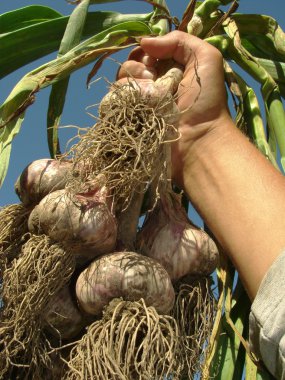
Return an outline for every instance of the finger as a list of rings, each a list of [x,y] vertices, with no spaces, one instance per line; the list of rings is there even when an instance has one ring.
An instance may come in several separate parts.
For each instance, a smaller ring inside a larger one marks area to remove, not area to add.
[[[135,61],[133,60],[129,60],[131,61],[126,61],[120,68],[118,71],[116,79],[117,80],[128,77],[136,79],[150,79],[155,80],[156,76],[156,72],[155,69],[146,66],[144,63]]]
[[[145,54],[144,50],[140,47],[142,46],[138,46],[135,48],[129,53],[128,60],[134,60],[140,62],[142,58]]]
[[[189,63],[193,62],[193,56],[198,54],[199,50],[201,51],[205,47],[208,49],[212,47],[207,42],[203,41],[197,37],[179,31],[175,31],[166,35],[152,38],[142,38],[141,42],[141,46],[144,51],[148,54],[158,59],[168,59],[172,58],[177,62],[185,66],[189,65]]]
[[[194,104],[198,97],[207,96],[205,83],[215,80],[218,86],[224,86],[224,79],[219,75],[211,75],[215,73],[223,72],[223,61],[221,53],[214,47],[208,43],[196,37],[180,31],[174,31],[164,36],[151,38],[143,38],[141,41],[141,46],[146,53],[160,60],[173,59],[177,62],[185,67],[183,80],[180,83],[178,91],[179,95],[178,103],[181,110],[189,109],[189,105]],[[211,69],[215,67],[214,71]],[[189,115],[185,113],[186,117]]]
[[[128,57],[128,60],[132,60],[143,63],[148,67],[155,68],[155,67],[157,63],[157,58],[151,56],[145,53],[141,47],[140,46],[132,50]]]

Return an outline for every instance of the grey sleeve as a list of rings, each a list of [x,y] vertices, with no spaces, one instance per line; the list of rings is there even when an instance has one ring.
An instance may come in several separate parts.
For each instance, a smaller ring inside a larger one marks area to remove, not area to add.
[[[285,252],[283,252],[272,265],[265,276],[261,284],[255,299],[252,305],[249,322],[249,338],[252,351],[260,358],[261,358],[269,371],[278,379],[285,380]]]

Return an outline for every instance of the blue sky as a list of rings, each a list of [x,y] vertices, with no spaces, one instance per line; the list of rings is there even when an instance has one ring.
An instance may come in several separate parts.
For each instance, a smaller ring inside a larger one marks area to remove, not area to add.
[[[0,206],[19,202],[14,190],[14,184],[18,176],[28,163],[36,159],[49,157],[46,139],[46,115],[50,88],[46,88],[37,95],[35,104],[28,109],[21,131],[14,141],[10,165],[7,177],[0,191]],[[61,122],[62,126],[73,125],[84,127],[94,124],[94,119],[85,111],[88,106],[98,103],[107,90],[107,85],[103,78],[92,86],[88,91],[85,84],[87,76],[92,66],[91,65],[75,73],[72,77],[63,117]],[[285,31],[285,0],[240,0],[239,13],[260,13],[269,15],[276,19]],[[39,4],[49,6],[64,14],[70,14],[74,7],[63,0],[34,0],[36,1],[14,0],[0,3],[0,14],[14,9],[33,4]],[[24,67],[0,81],[0,103],[4,101],[14,86],[23,75],[45,62],[55,58],[55,53]],[[106,5],[100,4],[91,8],[95,10],[115,10],[125,13],[144,13],[152,10],[149,5],[141,1],[125,1],[117,3],[113,3]],[[167,0],[172,15],[181,18],[183,11],[188,4],[188,0]],[[107,77],[110,81],[114,80],[114,76],[118,66],[113,60],[107,60],[104,69],[99,71],[98,76]],[[64,140],[73,129],[62,129],[60,135]],[[115,56],[117,60],[122,61],[126,58],[128,52],[123,52]],[[258,85],[251,83],[256,89]]]

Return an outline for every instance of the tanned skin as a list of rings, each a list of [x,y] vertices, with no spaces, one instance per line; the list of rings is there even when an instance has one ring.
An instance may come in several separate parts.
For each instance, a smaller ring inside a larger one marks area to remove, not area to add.
[[[172,58],[184,67],[184,77],[178,89],[177,105],[182,113],[177,126],[182,136],[172,147],[173,181],[186,191],[189,198],[234,264],[240,275],[249,296],[253,300],[264,276],[271,265],[285,247],[285,179],[236,127],[228,111],[226,90],[224,83],[223,58],[217,49],[196,37],[177,31],[161,37],[143,38],[139,47],[131,53],[128,61],[123,64],[118,73],[118,79],[122,82],[126,81],[126,77],[131,75],[137,82],[155,80],[157,75],[157,60]]]

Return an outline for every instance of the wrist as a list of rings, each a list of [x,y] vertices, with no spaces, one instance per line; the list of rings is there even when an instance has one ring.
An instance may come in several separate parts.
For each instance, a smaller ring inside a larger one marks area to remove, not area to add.
[[[180,188],[185,188],[185,177],[188,177],[192,169],[192,167],[198,163],[202,156],[209,154],[215,154],[215,145],[218,146],[220,141],[229,138],[231,139],[231,134],[236,131],[235,125],[227,110],[214,120],[202,123],[198,125],[192,126],[182,121],[179,126],[179,131],[181,134],[181,138],[173,146],[172,151],[173,173],[173,180]]]

